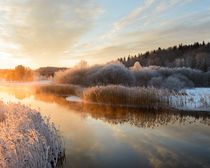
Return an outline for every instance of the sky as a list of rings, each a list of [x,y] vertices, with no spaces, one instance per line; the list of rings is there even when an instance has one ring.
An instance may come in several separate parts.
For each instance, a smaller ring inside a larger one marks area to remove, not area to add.
[[[76,64],[81,60],[85,60],[90,64],[101,64],[115,60],[120,57],[124,57],[151,50],[157,49],[158,47],[165,48],[182,43],[185,44],[190,44],[195,42],[210,41],[210,0],[111,0],[16,0],[0,0],[0,68],[12,68],[20,64],[34,68],[45,66],[49,66],[70,67]]]

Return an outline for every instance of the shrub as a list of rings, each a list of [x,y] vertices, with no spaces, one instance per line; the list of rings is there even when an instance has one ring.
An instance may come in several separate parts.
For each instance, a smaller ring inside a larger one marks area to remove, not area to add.
[[[87,68],[75,68],[69,69],[63,72],[61,71],[56,73],[55,75],[55,79],[56,83],[61,84],[71,84],[85,86],[90,86],[103,85],[114,84],[131,85],[135,85],[135,78],[132,72],[130,71],[122,65],[120,64],[108,64],[104,66],[95,66]]]
[[[199,70],[195,70],[190,68],[168,68],[153,66],[140,68],[137,70],[130,70],[120,64],[108,64],[103,66],[94,66],[86,68],[75,68],[69,69],[63,72],[56,72],[55,79],[56,83],[61,84],[69,84],[80,85],[86,87],[98,86],[115,85],[131,86],[142,87],[142,86],[149,87],[147,86],[154,87],[164,89],[166,88],[170,90],[179,90],[184,88],[199,87],[210,87],[210,72],[203,72]]]

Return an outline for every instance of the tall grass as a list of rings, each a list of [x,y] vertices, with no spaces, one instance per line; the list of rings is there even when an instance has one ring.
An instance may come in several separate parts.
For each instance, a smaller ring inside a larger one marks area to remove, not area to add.
[[[63,141],[58,131],[48,118],[42,118],[41,114],[38,111],[30,109],[31,108],[19,104],[15,104],[11,103],[7,104],[0,102],[0,112],[2,121],[0,124],[0,134],[1,132],[0,141],[0,167],[6,167],[10,168],[15,167],[29,167],[34,168],[49,167],[56,167],[60,159],[64,158],[64,146]]]
[[[88,89],[83,92],[83,99],[88,102],[93,102],[101,104],[115,105],[124,106],[129,106],[140,107],[146,109],[165,109],[170,107],[170,95],[168,90],[160,90],[153,87],[148,88],[142,87],[128,87],[122,86],[111,85],[107,86],[99,86],[93,87]]]
[[[89,88],[83,91],[83,98],[85,102],[92,103],[116,106],[129,106],[141,108],[146,109],[170,109],[191,110],[210,110],[210,94],[208,93],[196,94],[196,97],[190,94],[184,92],[180,92],[170,91],[166,89],[157,89],[153,87],[129,87],[114,85],[110,85],[106,86],[98,86]]]

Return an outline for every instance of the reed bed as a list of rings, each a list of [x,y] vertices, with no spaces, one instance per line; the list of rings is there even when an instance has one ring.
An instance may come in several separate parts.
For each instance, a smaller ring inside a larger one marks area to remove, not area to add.
[[[170,91],[166,89],[159,89],[152,87],[129,87],[114,85],[109,85],[107,86],[99,86],[93,87],[86,89],[83,93],[83,98],[85,102],[93,102],[97,104],[103,104],[115,106],[115,105],[120,106],[126,106],[137,107],[145,109],[169,109],[192,110],[198,110],[202,111],[202,110],[206,111],[210,110],[210,96],[209,92],[207,93],[195,93],[195,95],[189,93],[185,93],[185,91],[176,92],[174,91]]]
[[[111,85],[107,86],[99,86],[93,87],[86,89],[83,93],[83,97],[84,101],[89,102],[94,102],[100,104],[114,105],[123,106],[127,106],[140,107],[146,109],[165,109],[170,107],[170,93],[167,89],[161,90],[157,89],[153,87],[148,88],[144,87],[128,87],[122,86]]]

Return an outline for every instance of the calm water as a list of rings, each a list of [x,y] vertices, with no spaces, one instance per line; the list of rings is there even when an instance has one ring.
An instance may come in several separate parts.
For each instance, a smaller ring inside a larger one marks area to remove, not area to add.
[[[23,87],[10,87],[0,86],[0,99],[6,102],[10,101],[15,102],[20,102],[29,105],[33,108],[39,109],[43,115],[50,115],[52,120],[61,131],[66,143],[66,160],[64,167],[149,167],[210,167],[210,118],[209,114],[189,113],[184,112],[180,113],[174,113],[166,111],[160,112],[149,112],[137,111],[130,109],[124,109],[85,105],[67,102],[65,98],[47,95],[33,95],[30,89]]]

